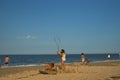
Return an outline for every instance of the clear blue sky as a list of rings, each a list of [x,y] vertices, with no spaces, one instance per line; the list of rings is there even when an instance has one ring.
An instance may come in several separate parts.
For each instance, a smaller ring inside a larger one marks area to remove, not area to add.
[[[0,54],[56,54],[57,48],[54,39],[55,35],[61,39],[60,47],[65,49],[68,54],[71,53],[75,54],[83,52],[86,53],[116,53],[120,52],[120,0],[0,0]]]

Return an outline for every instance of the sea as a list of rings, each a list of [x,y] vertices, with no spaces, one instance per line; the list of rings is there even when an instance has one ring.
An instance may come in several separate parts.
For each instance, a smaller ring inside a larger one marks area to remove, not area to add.
[[[61,62],[61,57],[60,57],[56,54],[41,54],[37,55],[39,54],[27,55],[22,55],[24,54],[20,55],[14,55],[16,54],[12,55],[13,54],[9,55],[6,56],[9,56],[10,57],[10,61],[9,66],[12,67],[17,67],[32,66],[36,66],[40,65],[38,66],[42,65],[41,66],[46,64],[49,63],[53,63],[60,64]],[[97,54],[85,54],[85,56],[89,61],[90,62],[101,62],[116,61],[120,61],[120,54],[118,53],[112,53],[111,52],[109,61],[106,57],[107,57],[107,54],[101,53],[100,54],[96,53]],[[81,54],[67,54],[66,57],[66,63],[69,63],[67,64],[74,62],[81,62]],[[4,59],[6,55],[3,55],[4,54],[0,55],[1,65],[4,66]]]

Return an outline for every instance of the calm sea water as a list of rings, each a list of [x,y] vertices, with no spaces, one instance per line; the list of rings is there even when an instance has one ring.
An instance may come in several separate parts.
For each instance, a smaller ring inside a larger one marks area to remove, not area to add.
[[[54,62],[55,63],[60,63],[61,61],[61,59],[58,55],[54,54],[48,54],[44,55],[42,54],[40,55],[8,55],[10,58],[10,62],[9,66],[29,66],[42,65],[48,63]],[[97,62],[100,61],[98,62],[104,61],[108,61],[107,59],[106,58],[106,54],[85,54],[85,57],[88,58],[89,61],[92,62]],[[67,54],[67,58],[66,63],[70,63],[74,62],[78,61],[76,62],[81,62],[80,56],[82,55],[79,54]],[[118,54],[109,54],[111,55],[111,59],[109,61],[117,60],[120,60],[120,55]],[[4,57],[7,55],[0,55],[0,58],[2,62],[2,65],[4,65]]]

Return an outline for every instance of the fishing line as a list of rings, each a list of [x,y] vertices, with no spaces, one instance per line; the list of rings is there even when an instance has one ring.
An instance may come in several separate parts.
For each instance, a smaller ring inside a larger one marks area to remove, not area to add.
[[[58,52],[59,52],[60,47],[60,43],[61,41],[59,37],[54,37],[54,40],[56,44]]]

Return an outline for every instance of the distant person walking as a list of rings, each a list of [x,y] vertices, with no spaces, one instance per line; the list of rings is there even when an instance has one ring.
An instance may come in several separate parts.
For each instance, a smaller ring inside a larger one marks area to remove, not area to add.
[[[66,53],[64,49],[61,49],[61,52],[57,54],[61,57],[61,66],[63,71],[65,71],[65,65],[66,57]]]
[[[8,65],[10,61],[10,60],[9,56],[6,56],[4,60],[5,64],[3,65],[7,66],[8,66]]]

